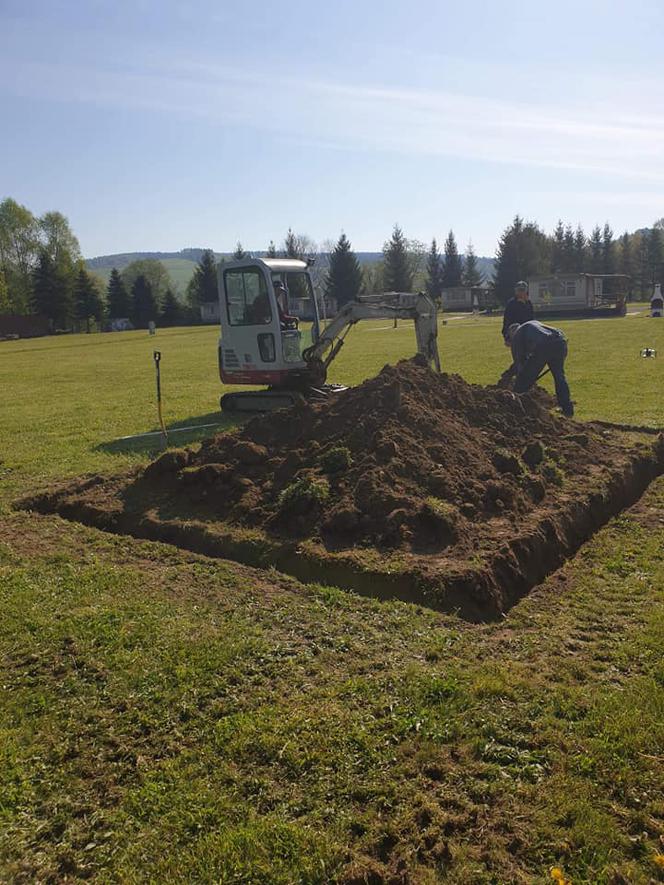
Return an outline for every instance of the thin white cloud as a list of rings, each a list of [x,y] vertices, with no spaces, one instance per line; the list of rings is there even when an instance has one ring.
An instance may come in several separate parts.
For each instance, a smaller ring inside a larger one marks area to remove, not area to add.
[[[664,118],[621,106],[600,111],[537,105],[428,89],[378,87],[302,77],[256,68],[172,60],[165,65],[154,58],[143,69],[119,64],[116,69],[43,62],[25,62],[7,57],[0,61],[0,75],[5,90],[26,98],[81,102],[153,112],[202,117],[223,126],[238,126],[345,149],[397,152],[412,156],[453,156],[487,162],[607,173],[625,179],[635,178],[664,183]]]

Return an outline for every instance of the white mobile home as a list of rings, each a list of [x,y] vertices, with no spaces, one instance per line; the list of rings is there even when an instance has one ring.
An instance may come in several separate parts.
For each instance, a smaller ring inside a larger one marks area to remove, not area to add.
[[[536,312],[554,314],[577,313],[602,309],[611,309],[623,316],[629,287],[629,277],[617,274],[568,273],[537,277],[528,280],[529,296]]]

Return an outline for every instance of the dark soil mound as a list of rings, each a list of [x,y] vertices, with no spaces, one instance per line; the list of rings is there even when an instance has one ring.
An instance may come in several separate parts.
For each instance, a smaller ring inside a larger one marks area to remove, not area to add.
[[[563,475],[586,474],[602,457],[602,437],[584,431],[580,425],[551,415],[552,400],[542,389],[518,398],[506,390],[470,385],[458,376],[434,373],[412,360],[385,367],[379,375],[323,404],[305,404],[253,419],[238,435],[221,434],[205,442],[199,450],[169,451],[146,468],[138,483],[202,506],[221,520],[262,529],[281,537],[319,537],[329,549],[350,546],[402,547],[418,552],[439,551],[451,545],[471,546],[479,524],[497,518],[511,522],[523,517],[560,486]]]

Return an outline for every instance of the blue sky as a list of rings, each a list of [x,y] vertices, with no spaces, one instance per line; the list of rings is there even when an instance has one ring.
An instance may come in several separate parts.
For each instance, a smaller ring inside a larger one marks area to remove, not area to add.
[[[114,252],[205,246],[228,251],[240,239],[246,248],[263,249],[270,239],[280,242],[289,226],[323,244],[345,230],[357,250],[378,250],[397,221],[411,238],[429,241],[453,228],[462,248],[471,238],[479,254],[493,255],[499,234],[517,212],[551,230],[558,218],[589,227],[607,220],[618,233],[647,225],[664,214],[664,5],[663,0],[522,2],[435,2],[431,1],[235,2],[0,0],[0,198],[9,194],[38,213],[57,208],[67,215],[87,257]]]

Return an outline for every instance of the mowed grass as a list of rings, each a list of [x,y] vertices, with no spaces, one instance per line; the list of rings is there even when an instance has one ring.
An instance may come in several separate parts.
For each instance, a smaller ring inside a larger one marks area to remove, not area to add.
[[[664,480],[655,482],[639,507],[613,521],[564,568],[496,624],[476,625],[403,603],[383,603],[188,553],[10,509],[12,497],[62,476],[114,470],[149,456],[148,450],[113,443],[116,437],[155,428],[153,348],[161,349],[166,423],[210,422],[219,419],[215,328],[72,337],[0,344],[0,382],[4,396],[0,438],[0,880],[15,881],[318,883],[509,883],[552,882],[550,869],[558,866],[573,883],[646,883],[664,880],[664,667]],[[562,323],[570,342],[569,379],[580,416],[659,425],[663,348],[656,359],[640,359],[641,346],[658,347],[664,328],[644,317]],[[449,319],[439,339],[444,366],[482,384],[495,380],[508,362],[496,319]],[[413,326],[373,323],[353,329],[331,378],[351,385],[414,351]]]

